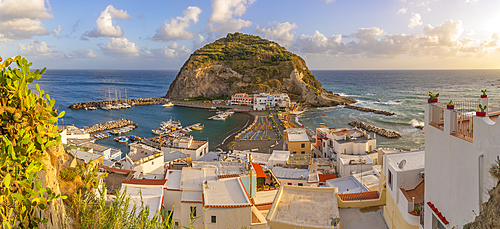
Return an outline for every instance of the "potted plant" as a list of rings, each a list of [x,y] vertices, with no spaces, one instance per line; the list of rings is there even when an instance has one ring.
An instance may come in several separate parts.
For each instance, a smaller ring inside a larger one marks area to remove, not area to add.
[[[478,106],[481,111],[481,112],[478,111],[476,112],[476,116],[486,116],[486,111],[485,111],[487,108],[487,106],[485,106],[483,107],[480,103]]]
[[[447,105],[447,109],[453,110],[454,108],[454,103],[453,105],[452,101],[451,99]]]
[[[439,93],[435,94],[430,91],[426,94],[429,95],[428,103],[433,103],[438,102]]]
[[[486,91],[488,90],[485,89],[480,91],[484,94],[481,95],[481,98],[487,98]]]

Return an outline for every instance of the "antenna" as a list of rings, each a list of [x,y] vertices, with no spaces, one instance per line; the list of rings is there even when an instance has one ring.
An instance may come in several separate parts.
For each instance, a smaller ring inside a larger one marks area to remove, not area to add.
[[[398,165],[399,168],[402,169],[403,169],[404,165],[405,167],[406,161],[404,158],[403,161],[402,159]]]

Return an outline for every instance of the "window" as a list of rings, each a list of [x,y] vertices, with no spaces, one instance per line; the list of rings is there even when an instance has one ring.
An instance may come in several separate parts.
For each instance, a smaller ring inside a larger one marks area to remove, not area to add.
[[[190,209],[191,213],[193,216],[194,217],[198,216],[196,214],[196,207],[195,206],[191,206]]]
[[[301,154],[305,154],[305,151],[301,151]]]
[[[154,165],[154,161],[152,161],[152,165]]]
[[[370,144],[369,149],[370,153],[372,150],[372,146]]]
[[[293,151],[293,154],[296,154],[296,151]]]
[[[392,174],[390,170],[388,170],[388,180],[389,186],[392,190]]]
[[[292,185],[292,183],[288,183],[288,185]]]
[[[346,154],[346,149],[344,149],[344,154]]]
[[[298,183],[298,186],[303,186],[303,183]]]
[[[305,143],[301,143],[301,148],[305,148]]]
[[[200,156],[204,155],[203,154],[203,152],[200,152]]]
[[[216,223],[216,216],[211,216],[211,223]]]

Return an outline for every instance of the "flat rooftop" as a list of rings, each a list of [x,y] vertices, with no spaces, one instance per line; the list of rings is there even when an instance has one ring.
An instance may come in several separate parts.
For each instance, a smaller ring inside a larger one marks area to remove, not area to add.
[[[167,173],[166,177],[167,181],[165,186],[166,186],[167,189],[176,190],[180,190],[181,184],[182,171],[180,170],[168,170]]]
[[[111,149],[111,147],[106,146],[90,142],[87,142],[80,144],[80,146],[87,147],[87,148],[91,148],[95,151],[99,152],[100,153],[107,150]]]
[[[385,153],[386,160],[385,164],[386,163],[393,168],[396,172],[401,171],[417,170],[425,168],[425,150],[419,150],[417,151],[405,151],[396,153],[386,154]],[[399,165],[404,159],[406,161],[405,165],[401,169]]]
[[[368,156],[364,155],[349,155],[341,154],[339,158],[342,165],[355,165],[359,164],[368,165],[372,165],[374,164],[372,159]]]
[[[272,171],[275,175],[277,178],[294,179],[300,179],[307,180],[309,177],[309,170],[307,169],[294,169],[290,168],[274,167],[272,170]]]
[[[129,153],[128,156],[131,160],[135,162],[140,160],[140,159],[155,155],[163,152],[159,150],[149,146],[142,144],[132,144],[131,147],[135,147],[137,150],[137,152],[135,153]]]
[[[285,151],[273,150],[273,152],[268,159],[269,162],[269,160],[276,161],[282,161],[286,162],[290,156],[290,151]]]
[[[102,155],[94,153],[90,153],[88,152],[75,149],[71,149],[69,152],[76,158],[82,160],[86,163],[88,163],[91,161],[93,161],[102,157],[103,157]]]
[[[367,192],[371,191],[364,186],[353,176],[348,176],[346,177],[339,178],[328,180],[326,182],[327,186],[330,187],[338,187],[339,194],[356,193]]]
[[[204,205],[206,207],[251,207],[252,205],[246,192],[239,178],[235,177],[236,178],[232,178],[217,180],[212,180],[203,185]]]
[[[353,175],[358,181],[359,182],[370,189],[370,191],[379,191],[379,185],[380,175],[377,171],[373,170],[372,170],[360,173],[358,173]]]
[[[367,228],[380,229],[384,229],[388,228],[385,222],[383,215],[383,206],[378,207],[358,208],[342,208],[339,210],[341,222],[342,229],[354,229]]]
[[[182,169],[182,173],[180,187],[183,191],[202,191],[203,189],[203,182],[217,179],[216,173],[216,169],[212,168],[201,168],[185,167],[183,168]]]
[[[268,204],[272,204],[276,195],[278,191],[278,189],[274,189],[276,190],[262,191],[260,191],[256,192],[256,198],[254,198],[255,204],[255,205]]]
[[[198,161],[193,161],[191,165],[195,168],[216,168],[217,170],[217,175],[243,175],[248,173],[247,164],[233,161],[218,161],[212,162]]]
[[[182,194],[181,198],[181,202],[199,203],[202,203],[202,194],[204,194],[200,191],[183,191]]]
[[[287,136],[287,140],[290,142],[298,142],[309,141],[309,138],[307,134],[306,133],[306,129],[304,128],[290,128],[286,129]]]
[[[356,134],[362,134],[363,132],[363,131],[356,129],[344,128],[340,128],[342,129],[334,129],[332,133],[336,135],[337,136],[342,136],[346,134],[349,136]]]
[[[298,228],[304,227],[325,228],[332,228],[331,224],[332,218],[336,218],[340,216],[336,198],[334,192],[334,188],[312,187],[304,187],[284,185],[283,184],[277,194],[277,201],[274,202],[267,216],[267,220],[271,222],[277,222],[295,226]]]

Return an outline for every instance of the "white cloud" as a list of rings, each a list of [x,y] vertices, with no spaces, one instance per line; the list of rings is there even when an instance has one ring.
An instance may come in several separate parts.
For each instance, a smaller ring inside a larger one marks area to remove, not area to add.
[[[191,53],[191,50],[187,48],[184,46],[179,46],[176,41],[174,43],[170,45],[163,48],[157,49],[152,49],[151,52],[155,58],[159,58],[176,59],[183,58]]]
[[[416,13],[412,13],[412,18],[410,18],[408,26],[410,28],[414,28],[416,26],[424,24],[422,23],[420,14]]]
[[[34,36],[39,35],[48,35],[49,31],[44,27],[40,20],[54,18],[47,0],[48,9],[46,8],[44,0],[2,0],[0,3],[0,43],[12,42],[12,40],[30,39]]]
[[[139,49],[136,45],[135,43],[131,42],[126,38],[118,38],[110,37],[110,42],[106,45],[100,45],[100,49],[101,49],[104,55],[117,57],[138,56],[139,56]]]
[[[58,29],[56,30],[57,29],[53,29],[54,35],[56,37],[61,37],[60,32],[62,32],[63,29],[62,29],[61,25],[58,25]]]
[[[460,38],[464,30],[461,21],[446,20],[443,24],[435,26],[426,25],[423,30],[423,34],[387,34],[382,30],[378,28],[361,28],[355,33],[350,35],[349,39],[342,38],[342,35],[334,35],[328,38],[317,30],[313,36],[302,34],[294,43],[293,48],[300,53],[311,54],[322,54],[338,56],[365,57],[378,57],[393,58],[401,56],[437,56],[446,57],[469,56],[482,56],[492,52],[500,47],[500,35],[497,33],[493,34],[490,38],[482,42],[469,38]]]
[[[290,32],[290,30],[298,28],[296,24],[294,23],[292,24],[288,22],[284,22],[286,23],[276,23],[273,28],[265,29],[267,28],[263,28],[261,29],[257,24],[256,32],[259,33],[264,34],[265,38],[274,40],[283,45],[289,45],[294,39],[295,32]]]
[[[327,4],[335,2],[337,0],[325,0],[325,1]]]
[[[479,1],[477,0],[465,0],[466,3],[476,3]]]
[[[114,19],[128,19],[131,17],[126,11],[114,9],[113,5],[108,5],[104,11],[102,11],[100,16],[96,21],[96,28],[90,31],[85,32],[82,36],[95,37],[122,37],[124,33],[122,29],[121,29],[119,25],[113,26]]]
[[[399,9],[397,13],[400,14],[406,14],[406,13],[408,9],[409,8],[403,8]]]
[[[473,30],[471,30],[467,32],[467,35],[474,35],[475,33],[475,31]]]
[[[42,41],[41,42],[37,40],[30,40],[28,44],[24,44],[18,43],[18,52],[23,55],[30,56],[48,56],[54,53],[59,53],[62,51],[51,49],[55,46],[48,46],[46,42]]]
[[[237,31],[244,27],[248,27],[252,25],[252,22],[247,20],[233,18],[236,17],[240,17],[244,14],[246,10],[255,0],[212,0],[212,13],[208,21],[209,21],[210,32],[215,32],[220,31],[224,33]]]
[[[67,58],[73,59],[74,58],[95,58],[98,56],[92,51],[94,50],[88,49],[85,49],[81,50],[75,50],[71,52],[64,56]]]
[[[195,6],[189,6],[186,10],[182,11],[184,16],[179,16],[170,20],[169,24],[167,19],[160,28],[156,30],[156,34],[152,38],[153,40],[163,42],[171,41],[176,40],[186,40],[194,38],[194,34],[185,30],[190,26],[190,21],[192,21],[196,24],[199,18],[199,14],[203,11],[201,9]]]

